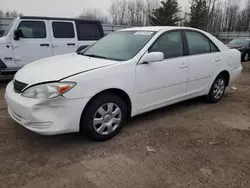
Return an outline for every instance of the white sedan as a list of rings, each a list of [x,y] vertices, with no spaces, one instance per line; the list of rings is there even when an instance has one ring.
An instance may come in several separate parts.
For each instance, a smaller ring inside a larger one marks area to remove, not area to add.
[[[18,71],[13,80],[7,86],[5,95],[10,116],[17,122],[30,130],[43,135],[54,135],[81,131],[92,139],[102,141],[109,139],[115,136],[130,117],[172,104],[200,96],[204,96],[208,102],[215,103],[221,100],[227,86],[238,78],[242,71],[241,60],[241,55],[238,50],[230,49],[210,34],[197,29],[177,27],[143,27],[139,28],[130,28],[116,32],[105,37],[93,45],[79,53],[63,55],[40,60],[30,64]]]

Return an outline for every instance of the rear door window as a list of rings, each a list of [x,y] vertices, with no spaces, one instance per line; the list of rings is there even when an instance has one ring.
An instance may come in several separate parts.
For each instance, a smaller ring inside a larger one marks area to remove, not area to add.
[[[100,29],[99,24],[95,23],[79,22],[77,22],[78,38],[80,40],[98,40],[102,37],[102,33]]]
[[[53,34],[54,38],[75,38],[74,26],[72,22],[52,22],[52,24]]]
[[[211,52],[210,46],[210,42],[206,37],[199,33],[194,31],[185,31],[188,43],[188,46],[190,55],[195,55],[209,53]]]

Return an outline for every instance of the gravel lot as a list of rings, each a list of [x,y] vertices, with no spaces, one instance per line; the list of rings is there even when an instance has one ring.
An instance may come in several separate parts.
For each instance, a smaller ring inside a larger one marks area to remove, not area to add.
[[[248,63],[240,79],[235,85],[239,90],[228,89],[225,97],[220,103],[213,105],[204,103],[201,99],[192,100],[165,108],[134,118],[123,130],[121,134],[109,141],[101,143],[90,141],[77,134],[47,137],[40,136],[25,129],[11,120],[7,114],[6,105],[4,99],[4,91],[7,81],[0,81],[0,187],[47,188],[75,187],[88,188],[104,188],[137,187],[144,188],[158,187],[177,188],[182,187],[199,188],[204,187],[219,188],[244,187],[249,188],[250,184],[250,67]],[[156,152],[147,152],[147,146],[153,147]]]

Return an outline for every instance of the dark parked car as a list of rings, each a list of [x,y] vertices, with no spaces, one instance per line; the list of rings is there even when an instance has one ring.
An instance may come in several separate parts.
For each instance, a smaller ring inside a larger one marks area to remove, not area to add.
[[[243,62],[245,62],[249,60],[250,54],[250,39],[244,38],[237,38],[233,40],[226,45],[231,49],[233,48],[238,49],[241,53],[241,57]]]

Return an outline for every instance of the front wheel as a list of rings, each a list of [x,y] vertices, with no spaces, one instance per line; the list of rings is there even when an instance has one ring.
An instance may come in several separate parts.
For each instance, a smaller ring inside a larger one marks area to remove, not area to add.
[[[218,76],[215,80],[211,88],[209,93],[206,98],[206,101],[210,103],[215,103],[219,102],[224,95],[226,87],[226,81],[227,83],[226,77],[222,74]]]
[[[128,114],[127,113],[127,109],[126,105],[122,99],[118,96],[112,93],[103,93],[92,100],[84,112],[81,121],[81,129],[85,135],[91,139],[99,141],[104,141],[112,138],[117,135],[120,131],[124,123],[126,122]]]

